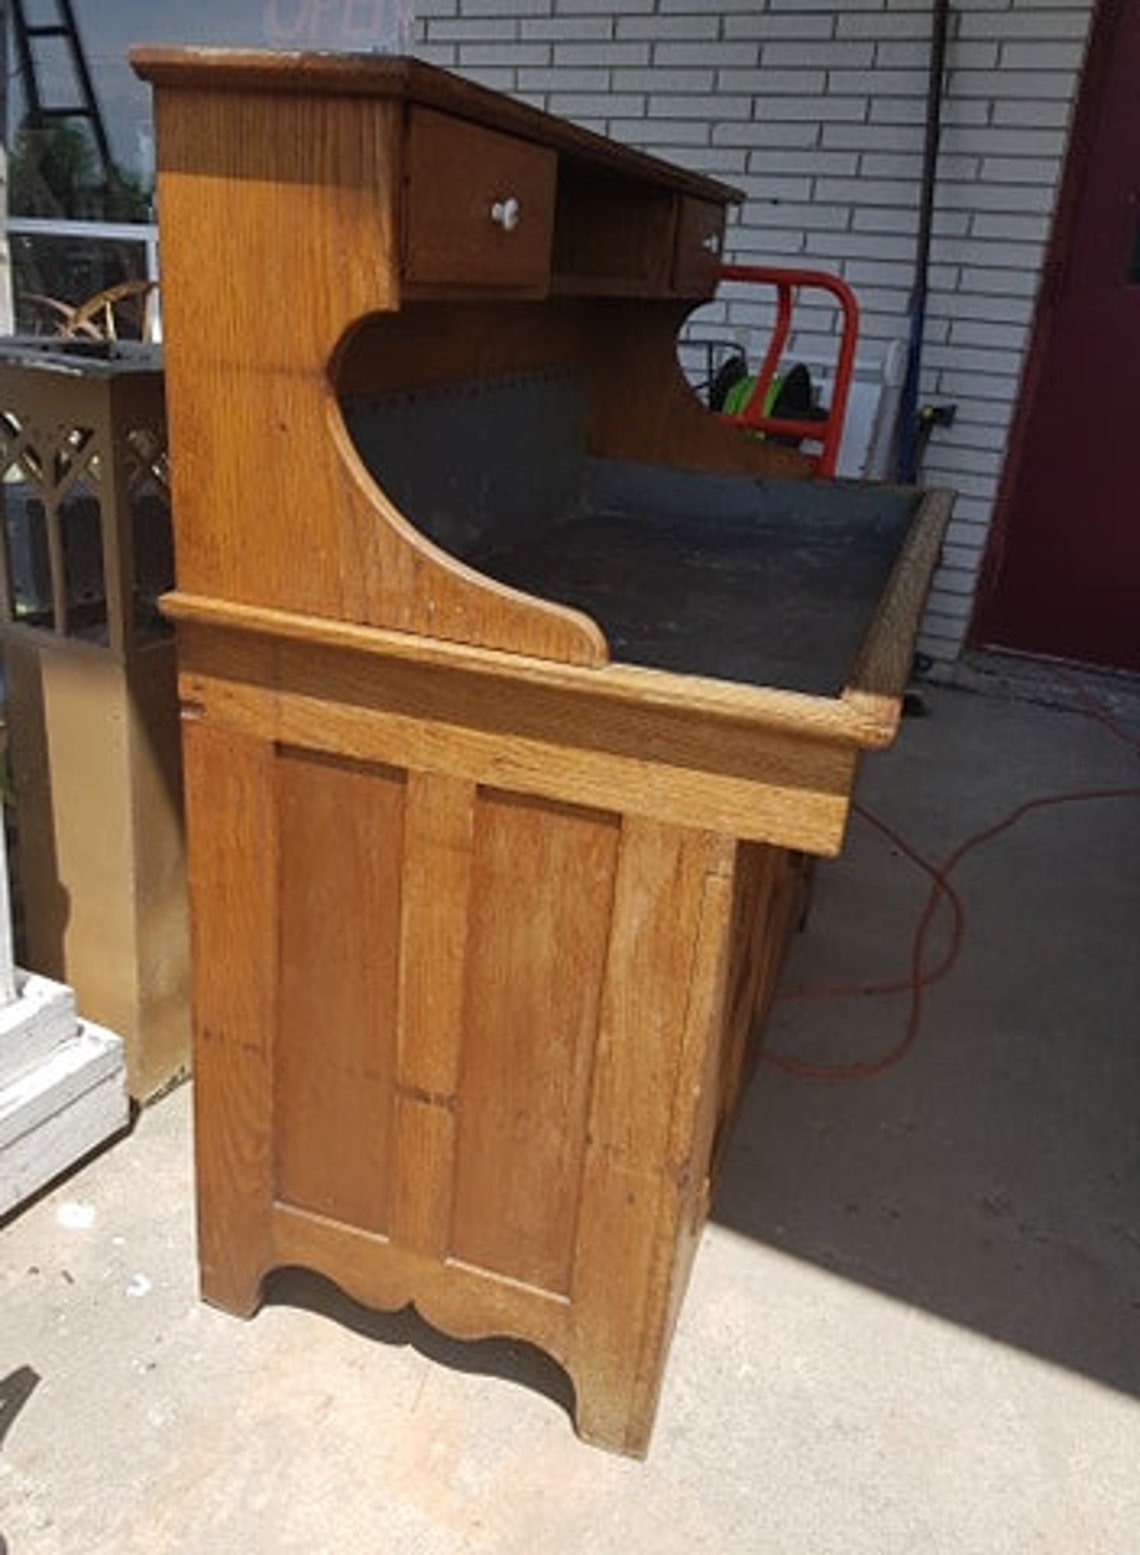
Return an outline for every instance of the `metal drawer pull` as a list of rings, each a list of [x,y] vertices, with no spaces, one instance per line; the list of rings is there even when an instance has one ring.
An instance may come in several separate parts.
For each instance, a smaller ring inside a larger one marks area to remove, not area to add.
[[[509,197],[504,200],[494,202],[491,207],[491,220],[505,231],[509,232],[514,230],[518,225],[520,214],[520,203],[515,197]]]

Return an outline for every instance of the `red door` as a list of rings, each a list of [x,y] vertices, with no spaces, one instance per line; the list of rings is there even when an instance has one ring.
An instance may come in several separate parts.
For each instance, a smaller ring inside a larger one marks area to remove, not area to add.
[[[1035,327],[1035,335],[986,562],[972,636],[977,643],[1140,671],[1140,4],[1135,0],[1102,0],[1097,10]]]

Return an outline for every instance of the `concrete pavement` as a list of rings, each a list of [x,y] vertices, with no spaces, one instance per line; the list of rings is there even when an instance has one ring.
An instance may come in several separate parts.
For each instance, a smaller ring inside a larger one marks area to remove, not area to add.
[[[189,1086],[147,1110],[133,1132],[0,1228],[0,1548],[10,1555],[642,1555],[1135,1555],[1140,1520],[1140,800],[1100,798],[1040,807],[965,857],[953,876],[966,914],[963,947],[952,972],[928,991],[917,1040],[903,1061],[872,1080],[810,1082],[762,1065],[739,1120],[678,1327],[651,1455],[644,1465],[605,1455],[574,1439],[558,1369],[522,1345],[452,1343],[407,1314],[368,1314],[313,1276],[274,1275],[262,1313],[244,1324],[195,1300]],[[1034,796],[1140,788],[1136,683],[1087,681],[1116,720],[1115,732],[1071,689],[1050,699],[1047,671],[1030,686],[980,676],[989,694],[930,686],[892,751],[867,761],[859,800],[933,862]],[[908,995],[822,996],[824,988],[904,980],[927,878],[865,818],[854,818],[844,858],[819,870],[814,906],[784,980],[811,993],[779,1001],[768,1047],[822,1063],[874,1060],[905,1033]]]

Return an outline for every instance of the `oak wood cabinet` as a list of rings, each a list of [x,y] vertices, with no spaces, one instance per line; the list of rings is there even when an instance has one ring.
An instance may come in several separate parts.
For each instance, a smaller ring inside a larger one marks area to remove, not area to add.
[[[839,849],[858,754],[889,742],[948,499],[805,481],[799,454],[742,436],[703,410],[679,374],[674,339],[687,311],[713,293],[731,189],[624,148],[412,60],[140,50],[133,63],[155,87],[168,406],[173,457],[177,587],[165,606],[178,625],[193,919],[200,1264],[206,1298],[249,1314],[269,1268],[290,1262],[321,1270],[367,1304],[415,1307],[452,1335],[517,1335],[550,1351],[574,1380],[578,1430],[591,1441],[637,1454],[646,1450],[670,1333],[708,1201],[713,1163],[802,898],[802,855]]]

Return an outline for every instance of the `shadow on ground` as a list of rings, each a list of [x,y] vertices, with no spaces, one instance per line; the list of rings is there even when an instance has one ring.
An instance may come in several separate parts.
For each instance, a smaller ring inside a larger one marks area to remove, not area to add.
[[[713,1210],[714,1219],[738,1232],[1131,1394],[1140,1393],[1140,803],[1134,798],[1069,803],[1033,814],[967,859],[956,876],[966,910],[965,946],[951,974],[929,993],[917,1045],[903,1062],[875,1079],[843,1083],[795,1080],[762,1062],[734,1128]],[[1140,786],[1137,754],[1085,718],[943,693],[930,720],[904,731],[900,750],[869,764],[861,797],[934,860],[1032,794]],[[904,858],[856,819],[842,860],[821,867],[808,928],[793,948],[784,988],[885,980],[907,969],[913,930],[928,888]],[[906,1029],[905,997],[784,998],[769,1023],[766,1047],[826,1060],[862,1059],[888,1050]]]
[[[463,1340],[453,1338],[429,1326],[410,1306],[392,1313],[370,1309],[353,1300],[333,1282],[312,1271],[292,1267],[275,1270],[265,1278],[264,1303],[301,1308],[324,1317],[367,1338],[392,1347],[409,1347],[425,1358],[456,1373],[492,1377],[509,1382],[546,1397],[564,1409],[572,1420],[574,1415],[574,1390],[568,1375],[547,1354],[522,1341],[503,1339]]]

